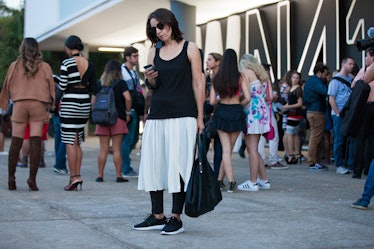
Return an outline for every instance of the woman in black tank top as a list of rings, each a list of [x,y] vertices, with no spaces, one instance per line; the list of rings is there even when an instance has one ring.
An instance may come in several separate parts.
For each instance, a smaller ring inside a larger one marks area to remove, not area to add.
[[[154,69],[145,69],[146,84],[150,87],[148,94],[147,103],[151,103],[150,110],[143,116],[147,119],[142,138],[142,147],[139,174],[138,189],[150,192],[152,207],[152,213],[145,221],[134,226],[134,230],[145,230],[162,229],[161,234],[177,234],[184,231],[180,215],[182,213],[185,199],[185,193],[190,176],[194,158],[194,151],[197,132],[202,132],[204,127],[203,120],[204,85],[201,74],[202,63],[199,50],[195,44],[184,40],[176,19],[173,13],[166,9],[157,9],[149,15],[147,22],[147,35],[153,46],[149,49],[148,64],[154,65]],[[164,214],[163,205],[163,189],[173,194],[173,202],[171,218],[167,220]],[[153,87],[157,82],[157,87]]]

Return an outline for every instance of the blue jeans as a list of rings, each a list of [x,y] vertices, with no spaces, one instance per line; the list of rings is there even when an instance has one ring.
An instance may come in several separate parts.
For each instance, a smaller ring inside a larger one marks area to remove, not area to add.
[[[61,128],[60,119],[59,115],[54,114],[53,116],[54,134],[54,139],[55,159],[55,163],[54,167],[60,169],[66,169],[66,148],[65,144],[61,141]]]
[[[138,115],[134,109],[131,109],[131,121],[127,124],[128,130],[128,134],[126,134],[123,138],[121,146],[122,162],[122,174],[126,174],[132,171],[133,169],[131,166],[131,160],[130,156],[131,152],[135,147],[136,143],[138,142],[139,136],[139,122]]]
[[[338,167],[347,165],[349,169],[353,169],[354,159],[354,146],[353,139],[349,138],[348,150],[346,150],[348,154],[346,157],[347,158],[347,162],[345,164],[344,158],[344,154],[345,154],[343,150],[345,148],[344,144],[346,140],[341,131],[342,118],[341,117],[336,115],[332,115],[333,122],[334,140],[333,148],[334,152],[334,161],[336,166]]]
[[[362,194],[361,200],[366,203],[369,204],[371,199],[374,195],[374,159],[372,159],[369,170],[366,180],[363,193]]]

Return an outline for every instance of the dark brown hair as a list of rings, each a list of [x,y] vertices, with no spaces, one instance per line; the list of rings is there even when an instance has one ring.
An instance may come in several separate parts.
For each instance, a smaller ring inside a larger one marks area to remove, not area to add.
[[[80,51],[84,50],[84,46],[81,40],[78,36],[74,35],[72,35],[68,37],[65,42],[65,46],[71,50],[76,49]]]
[[[135,48],[135,47],[129,46],[131,47],[125,47],[124,54],[124,59],[125,63],[127,61],[126,57],[129,56],[130,56],[134,53],[138,53],[138,49]]]
[[[161,23],[168,26],[172,29],[172,38],[178,42],[182,41],[183,39],[183,34],[179,27],[178,22],[175,17],[175,15],[169,10],[164,8],[160,8],[149,14],[146,25],[146,32],[148,39],[152,42],[152,46],[153,45],[159,40],[157,36],[152,30],[152,28],[150,24],[150,20],[153,19],[153,18],[157,20]]]

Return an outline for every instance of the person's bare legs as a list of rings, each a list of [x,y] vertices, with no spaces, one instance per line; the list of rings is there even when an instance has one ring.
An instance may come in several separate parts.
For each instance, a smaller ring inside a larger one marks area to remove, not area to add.
[[[293,134],[292,134],[287,134],[287,146],[288,154],[287,152],[288,156],[288,162],[291,162],[292,161],[295,154],[294,136]]]
[[[77,147],[77,156],[76,160],[77,160],[76,162],[77,174],[79,181],[83,182],[82,181],[81,174],[81,170],[83,155],[82,149],[79,143],[77,142],[76,141]]]
[[[289,154],[288,141],[288,133],[287,135],[285,131],[283,137],[284,138],[282,138],[284,150],[285,155],[289,156],[290,152]]]
[[[122,163],[121,146],[123,138],[123,134],[112,135],[112,144],[113,158],[114,166],[115,164],[117,178],[122,178]]]
[[[30,150],[30,143],[29,139],[24,139],[23,142],[21,152],[22,156],[21,157],[21,167],[27,167],[28,163],[29,159],[28,161]]]
[[[107,157],[109,150],[110,136],[102,135],[99,136],[100,149],[98,159],[98,177],[99,177],[103,178],[104,174],[104,170],[107,159]]]
[[[233,170],[232,165],[232,150],[235,143],[235,141],[238,136],[240,132],[227,133],[220,130],[218,130],[218,135],[219,135],[222,146],[222,162],[221,166],[223,166],[224,172],[230,182],[234,182]],[[220,172],[221,174],[221,169]]]
[[[82,158],[82,151],[80,145],[78,144],[77,137],[75,137],[75,139],[74,144],[66,144],[66,149],[68,162],[70,174],[70,181],[73,182],[77,180],[81,181],[80,173]]]
[[[4,152],[5,137],[3,132],[0,130],[0,152]],[[1,127],[0,127],[1,130],[3,128]]]
[[[301,144],[300,137],[298,133],[297,133],[293,135],[293,141],[295,150],[295,154],[299,156],[301,156]]]
[[[257,182],[257,176],[259,175],[261,180],[267,180],[266,171],[263,160],[258,152],[258,143],[261,135],[259,134],[249,134],[245,136],[245,140],[247,147],[247,151],[249,155],[250,180],[253,184]]]

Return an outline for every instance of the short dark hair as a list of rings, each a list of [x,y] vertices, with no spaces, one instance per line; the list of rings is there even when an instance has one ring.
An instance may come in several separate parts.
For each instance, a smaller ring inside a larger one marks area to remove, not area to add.
[[[126,57],[129,56],[130,56],[134,53],[138,53],[138,49],[135,48],[131,46],[127,47],[125,47],[124,52],[124,59],[126,62]]]
[[[344,57],[341,62],[342,64],[345,63],[350,59],[352,59],[354,62],[354,58],[352,57],[346,56],[348,57]]]
[[[373,57],[374,57],[374,48],[370,47],[366,49],[365,51],[367,54],[368,52],[370,56]]]
[[[172,39],[177,40],[175,41],[179,42],[183,40],[183,33],[180,29],[178,23],[178,22],[175,16],[170,10],[164,8],[161,8],[157,9],[153,12],[149,14],[146,25],[146,33],[149,40],[154,44],[159,40],[157,36],[152,30],[152,28],[150,24],[150,20],[154,18],[154,19],[158,20],[162,24],[170,26],[172,30]]]
[[[76,49],[80,51],[84,50],[84,46],[81,40],[78,36],[74,35],[72,35],[68,37],[65,42],[65,46],[71,50]]]
[[[314,68],[313,73],[316,74],[319,72],[324,73],[326,69],[327,71],[329,68],[322,62],[317,62]]]

